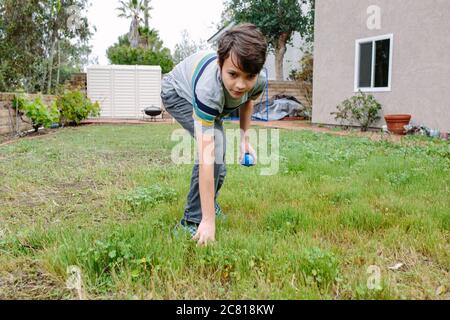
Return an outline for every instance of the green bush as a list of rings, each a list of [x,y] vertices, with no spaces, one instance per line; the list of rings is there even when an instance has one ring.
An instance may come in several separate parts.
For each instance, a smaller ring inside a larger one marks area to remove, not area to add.
[[[19,112],[24,115],[31,120],[31,124],[35,130],[37,132],[40,127],[50,127],[53,123],[58,122],[60,115],[55,103],[49,108],[44,104],[40,98],[37,98],[33,101],[29,101],[23,96],[14,96],[12,103],[13,108],[18,108]]]
[[[169,50],[163,50],[159,52],[151,51],[153,50],[137,47],[139,48],[132,48],[128,46],[123,45],[121,46],[114,46],[108,49],[107,54],[109,59],[112,64],[123,65],[157,65],[161,66],[162,72],[164,74],[170,72],[173,68],[173,62]]]
[[[86,119],[90,116],[94,117],[99,116],[100,112],[100,107],[98,102],[92,103],[93,102],[80,91],[69,91],[71,92],[66,92],[58,97],[56,101],[57,107],[61,114],[61,123],[68,125],[79,125],[82,120]]]
[[[300,71],[296,69],[290,71],[289,80],[295,81],[299,82],[301,87],[303,88],[305,93],[304,96],[306,100],[306,104],[305,105],[306,109],[310,115],[312,115],[313,95],[313,77],[314,57],[311,52],[307,51],[299,62],[301,67]]]
[[[18,109],[20,113],[21,112],[23,113],[28,102],[26,98],[21,94],[19,95],[15,95],[12,101],[12,105],[13,109]]]
[[[380,119],[379,112],[382,108],[380,103],[375,99],[373,95],[367,95],[360,91],[359,91],[358,95],[354,96],[349,99],[347,99],[337,106],[337,112],[333,112],[330,114],[335,116],[335,120],[340,121],[341,125],[343,125],[345,121],[348,124],[353,125],[355,122],[361,126],[361,131],[367,131],[369,126]]]

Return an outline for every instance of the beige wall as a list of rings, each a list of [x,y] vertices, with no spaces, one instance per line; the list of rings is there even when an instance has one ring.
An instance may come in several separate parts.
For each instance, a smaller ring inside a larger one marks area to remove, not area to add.
[[[382,115],[393,113],[411,113],[415,122],[450,133],[450,0],[316,0],[315,44],[313,123],[336,124],[334,117],[329,113],[336,110],[336,106],[345,99],[354,95],[355,55],[355,40],[393,33],[393,56],[391,92],[372,93],[383,106]],[[366,22],[368,18],[367,9],[371,5],[378,5],[381,9],[381,30],[368,30]],[[385,124],[384,118],[375,125],[379,127]]]

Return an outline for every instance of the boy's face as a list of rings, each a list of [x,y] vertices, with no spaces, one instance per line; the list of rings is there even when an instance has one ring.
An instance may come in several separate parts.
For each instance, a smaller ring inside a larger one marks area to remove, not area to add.
[[[235,62],[236,58],[231,54],[224,62],[221,72],[223,84],[226,89],[233,98],[241,98],[245,93],[250,91],[255,85],[257,80],[257,74],[249,74],[243,71],[239,68]]]

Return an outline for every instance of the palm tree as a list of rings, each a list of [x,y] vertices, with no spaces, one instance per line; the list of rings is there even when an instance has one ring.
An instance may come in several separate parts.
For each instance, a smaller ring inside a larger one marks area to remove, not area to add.
[[[120,1],[121,7],[116,8],[120,13],[118,16],[122,18],[132,19],[128,36],[129,41],[132,48],[138,48],[140,40],[139,28],[139,24],[143,21],[142,15],[144,15],[148,24],[149,13],[148,12],[151,8],[148,6],[149,0],[128,0],[128,2]]]
[[[149,5],[150,0],[144,0],[144,23],[145,21],[144,26],[145,24],[146,29],[149,29],[149,20],[150,16],[149,12],[152,8]]]

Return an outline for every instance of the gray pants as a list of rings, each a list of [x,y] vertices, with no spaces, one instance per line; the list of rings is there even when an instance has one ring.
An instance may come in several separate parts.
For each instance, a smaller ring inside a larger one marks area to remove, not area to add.
[[[195,139],[195,134],[193,114],[193,104],[181,97],[177,93],[171,86],[169,82],[163,79],[161,97],[166,110],[182,127],[188,131],[191,136]],[[223,159],[219,163],[215,163],[214,168],[215,196],[215,203],[217,203],[217,198],[224,181],[226,174],[225,155],[226,147],[226,143],[222,119],[215,121],[214,126],[216,131],[215,140],[215,153],[216,159]],[[190,190],[187,197],[187,203],[185,207],[184,216],[185,221],[199,224],[202,219],[202,214],[199,187],[199,165],[197,160],[193,167],[190,185]]]

